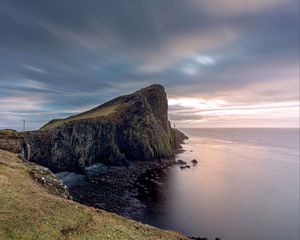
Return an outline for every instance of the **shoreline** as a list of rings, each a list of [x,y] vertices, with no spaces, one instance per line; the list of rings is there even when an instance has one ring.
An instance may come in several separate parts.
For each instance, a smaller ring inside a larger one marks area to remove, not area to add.
[[[28,163],[15,154],[0,150],[0,211],[5,214],[0,217],[0,239],[48,239],[97,239],[101,240],[132,239],[138,239],[145,240],[154,239],[177,240],[190,239],[179,232],[171,231],[167,231],[134,221],[125,218],[116,214],[86,206],[69,199],[67,195],[67,191],[56,177],[50,170],[39,165]],[[54,191],[59,188],[63,191]]]
[[[175,158],[158,160],[151,162],[136,162],[127,167],[108,167],[101,164],[97,164],[86,169],[86,175],[75,174],[70,172],[62,172],[55,174],[59,179],[63,181],[68,188],[73,200],[86,205],[115,213],[136,220],[131,213],[133,209],[142,208],[142,205],[139,198],[151,191],[147,185],[143,183],[145,178],[154,182],[159,180],[159,172],[165,171],[170,166],[177,164]]]

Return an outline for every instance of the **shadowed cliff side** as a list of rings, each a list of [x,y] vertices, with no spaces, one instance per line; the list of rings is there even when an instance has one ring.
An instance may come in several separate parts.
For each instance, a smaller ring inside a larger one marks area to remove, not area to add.
[[[39,131],[32,132],[26,136],[23,146],[23,154],[25,159],[35,162],[48,167],[55,172],[62,171],[70,171],[81,172],[86,167],[96,163],[103,163],[108,165],[123,166],[130,164],[131,161],[151,161],[155,159],[169,158],[182,141],[187,137],[178,130],[171,128],[167,113],[168,109],[167,96],[164,88],[160,85],[152,85],[134,93],[116,98],[93,109],[86,112],[63,119],[52,120],[41,128]]]

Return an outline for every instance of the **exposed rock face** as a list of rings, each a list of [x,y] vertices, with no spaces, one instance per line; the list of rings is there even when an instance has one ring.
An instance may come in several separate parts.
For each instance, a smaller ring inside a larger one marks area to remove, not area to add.
[[[51,192],[51,193],[64,198],[71,199],[71,197],[67,187],[47,168],[38,165],[33,163],[31,163],[29,173],[30,175],[35,181],[39,183]]]
[[[83,171],[85,167],[95,163],[103,163],[109,165],[127,165],[132,161],[150,161],[154,159],[166,158],[173,155],[173,151],[187,137],[179,131],[171,128],[167,115],[168,104],[167,103],[167,97],[163,87],[159,85],[153,85],[129,95],[119,97],[89,111],[61,120],[52,120],[38,131],[28,134],[23,145],[23,157],[29,160],[48,167],[55,172],[62,171],[73,171],[78,172]]]

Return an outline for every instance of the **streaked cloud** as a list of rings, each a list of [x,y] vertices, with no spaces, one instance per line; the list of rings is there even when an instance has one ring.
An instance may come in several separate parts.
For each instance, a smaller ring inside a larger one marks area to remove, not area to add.
[[[264,125],[270,120],[279,125],[294,126],[298,119],[295,106],[285,105],[299,101],[299,2],[295,0],[255,0],[251,1],[235,0],[188,0],[157,0],[91,1],[85,2],[77,0],[71,1],[13,1],[5,0],[1,2],[0,15],[0,128],[8,127],[20,129],[19,124],[20,120],[25,118],[32,129],[39,127],[52,118],[63,117],[102,103],[116,96],[128,93],[153,83],[159,83],[165,86],[170,99],[170,118],[178,122],[179,126],[226,126],[236,124],[237,126]]]
[[[198,72],[198,67],[195,65],[191,64],[188,64],[184,65],[181,69],[182,72],[187,75],[196,75]]]
[[[220,15],[227,16],[230,14],[234,14],[236,15],[253,13],[274,7],[279,6],[282,4],[288,3],[284,0],[254,0],[250,1],[238,0],[228,0],[224,1],[212,0],[205,0],[203,1],[198,1],[199,7],[203,7],[207,10],[211,12],[212,14],[216,14]]]
[[[37,72],[42,73],[46,73],[46,71],[42,69],[32,66],[27,65],[23,65],[23,66],[25,69]]]
[[[16,110],[20,111],[27,110],[33,110],[41,108],[41,104],[43,101],[43,100],[36,97],[32,97],[28,96],[29,97],[14,97],[2,98],[0,99],[1,111],[8,111],[8,110],[12,111]]]
[[[194,57],[196,62],[203,65],[211,65],[215,64],[215,60],[212,57],[203,55],[198,55],[196,53]]]

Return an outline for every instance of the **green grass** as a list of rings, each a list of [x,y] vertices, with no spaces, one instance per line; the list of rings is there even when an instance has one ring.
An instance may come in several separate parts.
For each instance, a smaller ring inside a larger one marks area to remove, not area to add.
[[[33,239],[38,240],[61,240],[66,239],[79,240],[92,240],[101,239],[106,240],[115,239],[119,240],[124,239],[130,239],[134,240],[139,239],[143,240],[147,239],[151,240],[162,239],[170,240],[175,239],[188,239],[179,233],[169,231],[165,231],[127,219],[117,215],[85,206],[80,204],[51,194],[29,176],[30,166],[26,164],[14,154],[0,150],[0,240],[29,240]]]
[[[12,129],[2,129],[1,131],[0,129],[0,134],[6,135],[15,134],[17,133],[17,131]]]
[[[4,130],[0,130],[0,138],[9,139],[9,138],[14,139],[18,139],[23,137],[23,132],[17,132],[16,130],[10,129],[2,129]]]
[[[126,107],[126,104],[112,104],[114,105],[105,106],[101,106],[93,109],[86,112],[71,116],[65,119],[60,119],[54,120],[48,123],[41,128],[41,130],[50,130],[58,127],[66,123],[73,121],[83,120],[96,118],[113,115],[117,113],[125,107]]]

